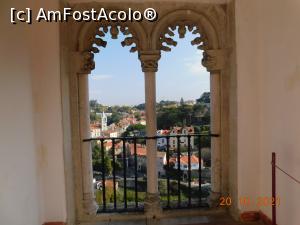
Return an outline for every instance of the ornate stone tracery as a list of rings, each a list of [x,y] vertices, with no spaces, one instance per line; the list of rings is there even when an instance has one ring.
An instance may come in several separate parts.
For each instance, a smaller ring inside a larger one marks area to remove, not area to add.
[[[141,62],[142,71],[145,72],[157,72],[158,68],[158,61],[160,58],[160,51],[140,51],[139,54],[139,58]]]
[[[76,38],[73,39],[71,50],[76,53],[77,61],[76,69],[73,70],[76,75],[80,74],[81,80],[87,80],[90,73],[95,67],[94,54],[100,52],[101,48],[105,48],[107,44],[104,38],[108,34],[115,40],[121,32],[125,37],[121,44],[123,46],[131,46],[130,52],[134,52],[138,51],[139,58],[145,77],[145,87],[148,94],[146,101],[148,104],[148,116],[153,123],[155,112],[155,73],[158,69],[158,63],[161,51],[170,51],[172,46],[176,46],[177,42],[173,38],[177,31],[180,38],[184,38],[187,31],[197,35],[191,43],[199,49],[204,51],[203,56],[202,63],[212,75],[211,77],[215,90],[212,102],[217,106],[212,117],[213,123],[220,120],[220,109],[218,108],[220,104],[220,87],[221,73],[225,63],[224,45],[222,44],[224,40],[220,38],[225,28],[224,23],[225,11],[221,6],[203,5],[202,10],[200,6],[195,10],[192,6],[188,11],[185,6],[180,9],[176,7],[172,10],[171,6],[163,9],[159,20],[149,24],[139,23],[120,23],[116,22],[110,23],[98,23],[94,22],[82,24],[74,24],[74,29],[77,33]],[[88,208],[92,206],[93,197],[93,190],[89,193],[84,193],[83,198],[87,204],[78,211],[83,211],[88,214],[95,214],[94,208]],[[147,198],[149,203],[153,205],[158,209],[159,207],[156,188],[152,180],[152,192],[149,192]],[[82,191],[80,185],[85,186],[85,181],[78,180],[80,184],[76,188],[79,198],[78,203],[82,203]],[[214,185],[215,193],[220,194],[220,180],[218,176]],[[215,133],[221,133],[220,124],[216,123],[214,130]],[[74,95],[78,94],[75,89],[77,84],[73,83],[72,90]],[[220,164],[215,163],[216,170],[220,176]],[[150,206],[148,210],[153,210],[153,215],[157,216],[161,210],[154,211]],[[79,174],[85,177],[86,172],[79,168]],[[220,144],[214,141],[215,150],[220,148]],[[75,110],[79,101],[73,101],[72,103]],[[75,129],[81,126],[75,123]],[[151,130],[156,131],[154,124]],[[82,159],[76,155],[79,160],[82,164]],[[74,67],[74,60],[70,66]],[[220,153],[214,150],[215,155]],[[151,123],[147,121],[147,127]],[[153,158],[156,158],[156,154],[153,154]],[[79,116],[84,113],[80,112]]]
[[[196,46],[198,50],[203,50],[202,65],[210,72],[216,71],[222,69],[224,64],[224,51],[219,49],[209,49],[208,39],[203,31],[202,31],[200,26],[190,21],[182,21],[174,23],[176,24],[167,27],[161,34],[159,38],[159,44],[158,48],[163,51],[167,52],[171,51],[171,46],[176,46],[178,42],[173,39],[174,35],[175,37],[175,32],[178,32],[180,38],[185,38],[186,32],[190,32],[195,35],[198,35],[191,41],[191,45]]]
[[[170,13],[163,17],[153,33],[152,40],[152,44],[153,48],[163,51],[171,51],[171,47],[177,45],[177,42],[174,40],[175,32],[178,33],[179,38],[184,38],[186,33],[190,32],[195,35],[197,35],[190,43],[203,51],[202,65],[210,72],[214,72],[219,71],[223,68],[225,60],[225,51],[220,48],[220,42],[217,30],[216,29],[223,31],[224,27],[224,11],[222,7],[218,6],[213,6],[209,5],[206,10],[201,13],[190,10],[179,10]]]
[[[94,32],[93,31],[87,39],[86,37],[87,43],[86,41],[85,50],[81,51],[82,57],[82,65],[80,71],[80,73],[88,74],[95,68],[94,55],[95,54],[100,52],[101,48],[105,48],[107,45],[107,41],[104,40],[104,37],[109,33],[112,39],[117,39],[119,34],[122,33],[125,37],[121,43],[122,47],[131,46],[130,52],[136,52],[139,47],[139,43],[138,39],[126,24],[112,23],[114,24],[102,24],[99,26],[97,26]]]
[[[172,38],[175,34],[174,32],[177,31],[179,35],[179,38],[184,38],[187,31],[192,32],[192,34],[199,34],[199,36],[194,38],[191,42],[191,44],[197,46],[198,49],[203,50],[207,49],[208,47],[207,41],[208,43],[208,41],[204,34],[201,32],[201,28],[197,25],[194,23],[190,21],[180,21],[175,23],[173,24],[175,25],[168,26],[161,34],[159,38],[159,44],[158,48],[163,51],[171,51],[171,48],[168,46],[176,46],[177,42]]]
[[[225,62],[225,51],[223,50],[218,49],[216,50],[206,50],[203,52],[202,65],[210,72],[214,72],[219,71],[222,69],[223,69]]]

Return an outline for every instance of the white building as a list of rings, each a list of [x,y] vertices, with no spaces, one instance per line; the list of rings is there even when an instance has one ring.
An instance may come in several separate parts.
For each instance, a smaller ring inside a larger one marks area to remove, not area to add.
[[[144,125],[146,125],[146,120],[143,120],[143,119],[139,121],[139,124]]]
[[[168,135],[170,131],[168,130],[157,130],[157,136],[162,136],[161,138],[157,138],[157,147],[159,148],[163,148],[167,146],[167,138],[164,136]]]
[[[101,131],[100,124],[90,124],[91,137],[93,138],[100,137],[101,135]]]
[[[114,138],[118,137],[118,132],[116,131],[112,131],[110,132],[109,133],[109,137]]]
[[[164,164],[165,166],[167,162],[166,159],[166,152],[157,151],[157,161],[156,159],[157,165],[157,171],[159,176],[167,174],[166,173],[164,168]]]
[[[170,136],[185,135],[191,134],[190,135],[194,134],[194,130],[193,126],[189,126],[191,127],[174,127],[170,132]],[[178,138],[176,137],[170,137],[170,148],[173,149],[177,149],[178,145]],[[188,148],[188,137],[184,136],[186,137],[181,137],[179,138],[180,142],[180,147]],[[194,138],[192,135],[190,138],[190,147],[193,148],[194,148]]]
[[[101,129],[102,131],[106,131],[107,129],[107,116],[103,111],[101,118]]]
[[[181,156],[180,157],[180,170],[184,171],[188,171],[188,157],[187,155],[183,155]],[[191,155],[190,160],[191,166],[191,170],[198,170],[199,168],[199,158],[197,156],[193,155]],[[171,160],[169,161],[174,163],[174,169],[178,169],[178,161],[177,157],[174,157],[170,159]],[[201,158],[201,169],[205,168],[204,167],[203,165],[203,161]]]
[[[147,167],[147,150],[146,146],[139,144],[138,143],[136,147],[137,161],[137,167],[138,171],[141,171]],[[157,151],[157,158],[156,163],[157,169],[159,176],[164,175],[165,175],[165,171],[164,167],[166,164],[167,163],[166,158],[166,152]],[[129,148],[132,162],[134,159],[134,145],[132,144],[127,145],[128,149]]]
[[[102,136],[101,135],[101,129],[99,128],[91,128],[91,137],[94,138]]]
[[[118,131],[112,130],[107,130],[102,132],[103,136],[107,137],[114,138],[118,137],[119,134]]]

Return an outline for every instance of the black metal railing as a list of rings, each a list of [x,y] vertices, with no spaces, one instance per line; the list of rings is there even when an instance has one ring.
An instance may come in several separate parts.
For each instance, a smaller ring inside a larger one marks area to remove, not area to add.
[[[271,163],[272,175],[272,221],[272,225],[277,225],[277,208],[280,204],[280,198],[277,196],[276,191],[276,169],[277,169],[285,175],[291,180],[295,182],[297,183],[295,184],[300,184],[300,180],[296,178],[277,165],[276,158],[276,153],[274,152],[272,152],[272,159]]]
[[[161,200],[161,204],[164,209],[201,207],[208,207],[207,198],[210,187],[210,164],[202,160],[202,147],[206,147],[210,150],[210,141],[211,137],[216,137],[219,135],[208,134],[198,134],[155,136],[151,137],[145,136],[140,136],[108,138],[104,137],[85,139],[84,142],[91,142],[93,151],[93,165],[94,171],[96,199],[99,206],[99,212],[116,212],[143,211],[145,197],[147,184],[146,168],[146,140],[153,139],[157,140],[164,139],[164,145],[158,146],[157,167],[160,172],[158,182]],[[204,186],[200,184],[207,182]],[[202,174],[205,169],[205,175]]]

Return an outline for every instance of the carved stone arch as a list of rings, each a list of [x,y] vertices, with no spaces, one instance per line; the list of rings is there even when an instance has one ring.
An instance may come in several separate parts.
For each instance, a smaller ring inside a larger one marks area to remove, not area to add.
[[[213,138],[214,145],[212,149],[216,150],[217,145],[220,151],[214,151],[215,165],[211,172],[215,175],[212,181],[212,190],[225,196],[229,194],[237,198],[236,175],[236,157],[228,157],[231,155],[236,156],[236,102],[236,74],[234,32],[234,4],[223,4],[205,3],[186,1],[173,3],[168,1],[162,2],[154,1],[152,5],[149,1],[149,6],[157,7],[159,19],[150,23],[142,21],[141,23],[137,22],[123,23],[129,27],[132,34],[137,38],[139,45],[139,58],[142,63],[147,93],[152,93],[146,101],[151,103],[149,108],[152,114],[152,123],[153,136],[156,135],[155,122],[155,89],[155,73],[158,69],[158,62],[161,49],[157,47],[160,36],[166,28],[178,22],[184,23],[188,21],[198,25],[201,30],[201,34],[206,34],[208,48],[204,51],[212,58],[210,69],[213,86],[220,87],[210,94],[218,97],[212,99],[218,108],[213,112],[212,121],[219,121],[212,128],[212,133],[221,135]],[[101,223],[144,218],[144,214],[113,214],[93,215],[98,210],[94,200],[90,148],[82,145],[82,139],[88,138],[84,135],[89,133],[89,113],[87,109],[89,104],[88,93],[88,78],[93,61],[88,40],[94,41],[96,30],[100,27],[114,23],[96,22],[70,22],[61,24],[62,29],[60,46],[62,51],[61,57],[62,93],[64,120],[65,138],[67,171],[72,176],[66,176],[69,196],[68,210],[71,216],[74,215],[74,220],[71,224]],[[157,193],[157,182],[146,182],[152,187],[147,189],[147,201],[154,207],[153,214],[150,210],[145,215],[151,218],[160,218],[159,204],[159,199]],[[91,2],[72,5],[74,10],[81,10],[94,8],[98,11],[101,7],[117,9],[122,1],[104,1],[103,3]],[[227,60],[223,68],[216,66],[213,55],[220,56],[223,51],[229,57],[222,57]],[[141,8],[146,5],[137,1],[129,1],[128,6],[137,9]],[[146,179],[153,181],[149,172]],[[157,159],[154,150],[152,159]],[[83,67],[83,63],[87,63],[87,67]],[[154,169],[151,173],[157,175]],[[151,123],[147,120],[147,127]],[[155,143],[153,149],[157,149]],[[236,204],[233,210],[238,208]],[[188,215],[192,215],[188,209]],[[146,168],[151,170],[150,166]]]
[[[159,20],[152,33],[151,37],[152,49],[159,49],[161,43],[160,42],[161,35],[166,33],[171,26],[182,24],[193,26],[198,28],[200,33],[205,37],[208,50],[209,49],[220,49],[218,34],[214,25],[210,21],[208,17],[202,13],[198,12],[189,9],[187,10],[183,9],[181,10],[177,10],[167,14]]]
[[[177,10],[167,14],[159,20],[153,31],[151,38],[152,48],[161,51],[171,51],[170,46],[176,46],[177,42],[172,39],[175,31],[179,33],[179,38],[184,38],[185,34],[187,30],[195,34],[200,34],[191,43],[192,45],[196,45],[198,49],[203,50],[202,64],[210,74],[211,112],[210,110],[211,120],[211,125],[210,132],[215,135],[211,140],[211,172],[211,191],[209,199],[210,205],[213,207],[217,206],[219,198],[224,191],[221,186],[221,181],[222,177],[221,172],[221,134],[221,81],[220,77],[223,72],[225,59],[224,49],[222,49],[221,39],[222,31],[221,32],[222,23],[219,19],[214,17],[218,12],[212,7],[208,7],[199,12],[187,9]]]
[[[76,197],[76,201],[79,217],[83,217],[97,214],[98,205],[95,200],[93,181],[92,164],[91,143],[81,141],[90,137],[89,95],[89,83],[88,76],[95,67],[94,54],[100,51],[100,47],[106,47],[106,41],[102,39],[105,35],[111,35],[115,40],[121,31],[125,36],[125,39],[121,42],[122,46],[128,46],[135,45],[130,51],[141,51],[145,48],[146,34],[143,28],[139,23],[133,22],[114,22],[102,21],[96,22],[72,23],[71,29],[68,29],[68,39],[65,40],[73,51],[70,51],[70,62],[69,66],[72,78],[71,81],[73,90],[72,97],[74,99],[72,112],[77,119],[73,124],[74,145],[74,154],[80,165],[76,168],[77,174],[81,174],[77,178],[75,191]],[[79,6],[75,9],[82,10],[85,8]],[[72,31],[76,37],[69,37]]]
[[[168,46],[176,46],[177,42],[174,41],[170,36],[174,35],[174,31],[178,26],[179,37],[183,38],[185,34],[187,29],[194,34],[200,34],[200,36],[195,38],[191,43],[192,45],[196,45],[198,49],[204,50],[203,55],[202,63],[206,68],[209,72],[218,71],[223,68],[224,64],[224,52],[221,48],[220,34],[218,32],[218,24],[216,24],[215,18],[210,18],[210,16],[216,15],[216,13],[206,14],[203,12],[198,12],[188,9],[183,9],[181,10],[177,10],[167,14],[159,20],[152,33],[151,38],[151,48],[156,50],[171,51],[171,48]]]
[[[139,23],[135,22],[129,22],[131,23],[123,22],[111,22],[106,21],[102,22],[96,22],[84,23],[79,32],[77,46],[77,51],[81,56],[81,63],[78,73],[90,73],[94,69],[95,65],[94,58],[94,54],[100,52],[100,47],[106,47],[107,42],[102,39],[109,32],[113,39],[117,39],[120,32],[127,36],[121,43],[122,46],[132,46],[129,52],[141,51],[146,48],[146,33],[143,28]]]

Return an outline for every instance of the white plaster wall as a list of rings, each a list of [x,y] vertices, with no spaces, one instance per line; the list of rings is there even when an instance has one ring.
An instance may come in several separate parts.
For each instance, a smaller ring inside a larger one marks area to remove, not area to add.
[[[253,198],[271,196],[271,151],[277,152],[278,164],[294,176],[300,178],[300,122],[299,118],[300,112],[300,62],[299,49],[300,31],[299,27],[300,21],[300,2],[296,0],[279,1],[281,0],[247,1],[239,0],[235,2],[236,10],[237,68],[238,93],[238,181],[239,195],[245,195]],[[300,190],[299,185],[294,182],[278,171],[277,189],[281,202],[278,212],[277,221],[279,225],[299,225],[299,208]],[[271,207],[243,207],[239,205],[240,211],[246,211],[254,209],[263,211],[271,218]]]
[[[278,165],[299,179],[300,179],[300,105],[300,56],[299,54],[300,46],[299,42],[300,38],[300,2],[296,0],[288,0],[284,1],[276,0],[269,0],[260,2],[261,18],[261,57],[262,61],[260,69],[262,75],[260,80],[261,84],[261,118],[260,122],[261,126],[261,142],[260,165],[261,169],[260,173],[261,177],[260,195],[265,196],[271,196],[271,152],[276,152],[278,159]],[[277,183],[278,195],[281,200],[281,204],[278,210],[278,224],[283,225],[287,224],[292,225],[298,225],[300,220],[299,214],[300,186],[278,171],[277,174]],[[265,207],[260,209],[271,216],[271,207]]]
[[[21,24],[13,25],[9,23],[11,6],[21,10],[28,6],[34,10],[40,7],[56,10],[58,6],[58,0],[53,1],[39,1],[27,0],[25,1],[1,1],[1,22],[4,26],[1,33],[1,49],[0,98],[1,102],[0,141],[0,149],[1,153],[0,162],[0,224],[19,225],[32,225],[55,221],[66,221],[66,201],[63,156],[62,115],[61,103],[60,78],[59,23],[34,23],[30,25]]]
[[[33,99],[32,95],[31,74],[30,61],[28,57],[29,49],[29,31],[27,26],[11,26],[9,22],[9,9],[10,5],[5,2],[1,2],[0,11],[1,34],[0,83],[0,224],[7,225],[40,225],[41,221],[39,213],[39,197],[36,154],[34,132]],[[21,6],[26,4],[17,4]]]
[[[238,174],[238,197],[248,197],[254,200],[259,193],[260,177],[259,179],[260,169],[259,159],[260,131],[259,117],[260,113],[260,104],[259,99],[260,95],[259,90],[259,71],[258,67],[260,58],[258,45],[259,41],[258,27],[257,24],[260,23],[258,16],[258,1],[256,0],[246,1],[240,0],[235,2],[236,30],[236,38],[237,76],[237,134]],[[241,211],[256,210],[255,204],[248,207],[245,207],[239,203],[239,199],[233,199],[238,205],[238,207]]]
[[[38,156],[38,171],[41,179],[40,186],[41,195],[42,213],[44,221],[50,222],[53,221],[66,221],[66,206],[65,183],[64,173],[63,150],[62,115],[60,80],[60,59],[59,36],[59,23],[44,23],[34,23],[30,32],[31,36],[31,54],[33,73],[33,85],[35,122],[36,140]],[[35,12],[41,7],[53,10],[58,10],[59,6],[58,1],[37,1],[32,8]]]

